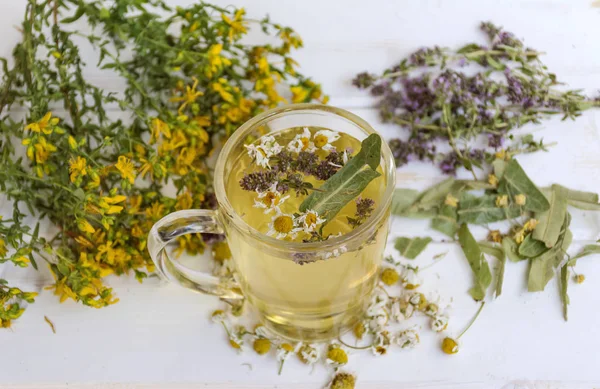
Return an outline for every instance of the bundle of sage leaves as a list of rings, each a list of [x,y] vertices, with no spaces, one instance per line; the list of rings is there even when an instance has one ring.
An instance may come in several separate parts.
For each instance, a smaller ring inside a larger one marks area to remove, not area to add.
[[[548,188],[538,188],[529,178],[516,160],[500,153],[493,163],[493,170],[487,181],[475,180],[459,180],[451,177],[422,192],[404,188],[395,189],[392,213],[400,216],[432,219],[430,227],[448,236],[460,244],[474,275],[474,284],[468,292],[477,301],[483,300],[491,286],[497,298],[502,292],[504,270],[507,259],[513,262],[528,261],[528,292],[542,292],[557,271],[562,302],[564,319],[567,320],[569,273],[579,259],[592,254],[600,254],[600,244],[587,245],[576,255],[570,256],[567,252],[573,239],[570,227],[571,216],[568,207],[596,211],[600,210],[599,194],[572,190],[556,184]],[[507,231],[491,230],[486,240],[478,242],[470,232],[469,225],[485,225],[501,221],[510,221],[511,225]],[[498,264],[494,278],[485,255],[496,257]],[[580,275],[575,277],[575,282],[582,282],[584,278]],[[420,244],[419,252],[425,248]],[[406,247],[410,242],[402,242]]]

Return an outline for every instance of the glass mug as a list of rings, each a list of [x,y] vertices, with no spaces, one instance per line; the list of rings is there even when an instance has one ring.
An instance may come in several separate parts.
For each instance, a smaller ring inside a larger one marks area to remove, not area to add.
[[[259,232],[247,224],[236,212],[227,195],[228,179],[232,176],[240,153],[247,153],[243,143],[249,135],[258,136],[294,127],[319,127],[347,133],[361,141],[374,131],[370,125],[355,115],[341,109],[317,104],[296,104],[273,109],[258,115],[241,126],[228,140],[220,153],[215,167],[214,188],[218,204],[218,210],[184,210],[167,215],[155,224],[149,234],[148,249],[159,273],[163,278],[193,290],[229,299],[245,298],[257,312],[260,320],[268,329],[285,338],[307,342],[331,339],[356,324],[363,314],[377,280],[379,266],[382,259],[389,228],[390,205],[395,185],[395,169],[394,160],[388,145],[383,141],[380,168],[382,183],[380,197],[375,210],[368,220],[347,234],[324,241],[305,243],[278,240]],[[192,233],[225,233],[231,251],[237,285],[228,285],[209,273],[194,270],[169,257],[165,247],[179,236]],[[295,263],[299,259],[314,261],[301,265]]]

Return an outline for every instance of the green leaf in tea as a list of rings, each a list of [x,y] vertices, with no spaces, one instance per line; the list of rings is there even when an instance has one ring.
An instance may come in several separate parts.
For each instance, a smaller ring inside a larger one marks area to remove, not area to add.
[[[485,298],[486,290],[491,285],[492,277],[489,265],[484,256],[479,245],[470,232],[466,224],[462,224],[458,231],[458,238],[463,251],[475,277],[475,285],[469,290],[469,294],[477,301],[481,301]]]
[[[544,243],[544,242],[534,239],[531,234],[528,234],[518,248],[518,254],[523,257],[532,258],[536,257],[549,250]]]
[[[395,247],[399,252],[402,256],[408,259],[415,259],[427,246],[432,240],[430,237],[426,237],[422,238],[420,237],[412,238],[402,237],[398,237],[395,242]]]
[[[476,197],[464,192],[460,199],[458,213],[458,223],[482,224],[486,224],[498,221],[515,218],[521,215],[520,207],[515,204],[510,204],[506,207],[497,207],[496,202],[497,195],[484,195],[480,197]]]
[[[431,221],[430,227],[435,230],[439,231],[452,238],[455,238],[458,229],[457,214],[457,208],[449,205],[443,205],[438,213]]]
[[[379,166],[380,160],[382,140],[380,136],[376,134],[371,134],[361,143],[361,149],[358,154],[332,176],[320,187],[318,192],[313,192],[304,200],[300,206],[300,211],[315,210],[327,222],[332,220],[339,211],[348,203],[357,197],[367,186],[372,180],[380,176],[380,173],[375,170]]]
[[[502,178],[499,183],[498,190],[499,193],[508,195],[514,200],[515,196],[520,195],[525,195],[526,201],[523,207],[526,210],[537,212],[542,212],[548,210],[549,206],[548,200],[529,178],[516,160],[513,159],[508,162]]]
[[[549,209],[542,212],[536,213],[536,219],[538,219],[539,223],[533,231],[533,238],[544,243],[546,247],[550,248],[554,246],[558,240],[567,211],[567,203],[568,189],[558,185],[553,185],[549,197]]]

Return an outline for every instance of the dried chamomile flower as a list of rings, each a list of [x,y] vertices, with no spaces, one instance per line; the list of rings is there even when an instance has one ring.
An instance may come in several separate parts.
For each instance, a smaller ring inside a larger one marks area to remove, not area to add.
[[[258,338],[254,340],[253,344],[253,348],[256,353],[260,355],[263,355],[269,352],[271,348],[271,342],[269,339],[265,338]]]
[[[224,311],[222,310],[216,310],[212,313],[211,318],[211,320],[216,323],[221,323],[225,322],[226,318],[226,315]]]
[[[441,348],[444,353],[449,354],[456,354],[459,350],[458,341],[452,338],[448,337],[447,337],[443,339]]]
[[[401,332],[394,339],[396,344],[403,348],[414,348],[420,341],[419,335],[415,329],[408,329]]]
[[[260,324],[259,324],[254,327],[254,335],[261,338],[267,338],[271,337],[271,334],[270,333],[264,325]]]
[[[428,303],[426,297],[421,293],[413,293],[409,298],[409,300],[410,304],[414,306],[417,310],[421,311],[425,309]]]
[[[449,319],[447,316],[443,315],[440,315],[432,317],[431,323],[431,327],[433,331],[437,332],[441,332],[447,329],[448,325]]]
[[[267,191],[259,192],[257,198],[254,203],[254,207],[259,208],[263,208],[265,209],[264,213],[267,214],[273,211],[281,212],[279,207],[291,196],[289,195],[283,196],[283,194],[277,189],[279,184],[278,182],[274,182]]]
[[[375,334],[373,343],[371,349],[374,355],[385,355],[388,349],[391,344],[392,340],[388,331],[380,331]]]
[[[422,284],[422,280],[420,278],[418,274],[418,270],[414,268],[410,267],[406,267],[402,274],[401,281],[402,279],[402,284],[405,289],[412,290],[416,289]]]
[[[387,285],[389,286],[393,285],[398,282],[398,281],[400,277],[399,273],[393,268],[387,268],[384,269],[381,273],[380,277],[382,282]]]
[[[311,233],[317,230],[318,227],[326,221],[325,219],[321,218],[317,212],[313,210],[308,210],[298,216],[297,221],[299,227],[306,233]]]
[[[433,317],[438,314],[439,310],[439,308],[437,304],[433,303],[428,303],[424,311],[424,313],[428,316]]]
[[[279,345],[278,345],[276,358],[279,362],[280,360],[280,367],[278,373],[279,374],[281,374],[282,369],[285,362],[289,357],[290,355],[294,353],[295,349],[295,348],[292,344],[288,343],[283,343]]]
[[[367,327],[363,321],[356,323],[354,327],[353,328],[353,333],[356,338],[360,340],[362,339],[367,329]]]
[[[299,343],[296,348],[296,353],[301,362],[308,365],[312,365],[319,361],[320,355],[318,348],[311,344],[305,344]]]
[[[249,145],[245,145],[249,155],[255,161],[258,166],[265,168],[270,168],[270,158],[277,154],[283,150],[282,146],[277,143],[275,139],[272,135],[266,135],[260,138],[260,144],[258,145],[253,144]]]
[[[299,230],[295,227],[297,222],[294,215],[277,212],[272,218],[271,222],[269,224],[269,229],[265,235],[274,236],[278,239],[283,239],[287,237],[295,238]]]
[[[340,138],[339,133],[334,131],[328,130],[320,130],[315,133],[313,140],[314,140],[314,146],[319,149],[327,151],[334,151],[337,149],[331,144],[336,141]]]
[[[296,135],[294,139],[287,145],[287,150],[297,153],[304,152],[313,152],[315,149],[315,145],[311,139],[312,135],[310,131],[307,127],[304,127],[302,134]]]
[[[337,343],[333,343],[328,346],[328,350],[326,356],[326,363],[330,364],[336,367],[344,365],[348,362],[348,356],[346,351]]]
[[[336,374],[336,375],[331,382],[328,388],[331,389],[354,389],[355,387],[356,378],[352,374],[340,372]]]
[[[400,322],[408,319],[412,317],[415,309],[414,306],[404,299],[395,299],[391,306],[391,316],[395,321]]]
[[[386,325],[389,319],[388,314],[386,307],[388,300],[387,296],[382,294],[376,294],[373,298],[371,303],[367,309],[366,315],[369,320],[369,327],[372,331],[376,331]]]

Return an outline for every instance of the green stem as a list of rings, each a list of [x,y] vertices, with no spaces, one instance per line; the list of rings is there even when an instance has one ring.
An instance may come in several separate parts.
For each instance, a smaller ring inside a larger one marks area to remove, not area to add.
[[[482,301],[480,306],[478,310],[473,318],[466,328],[464,329],[456,339],[457,340],[461,338],[464,334],[473,324],[480,314],[486,302]]]
[[[336,339],[344,346],[355,350],[362,350],[371,348],[374,345],[372,344],[365,346],[358,347],[354,346],[352,346],[346,343],[340,338]]]

